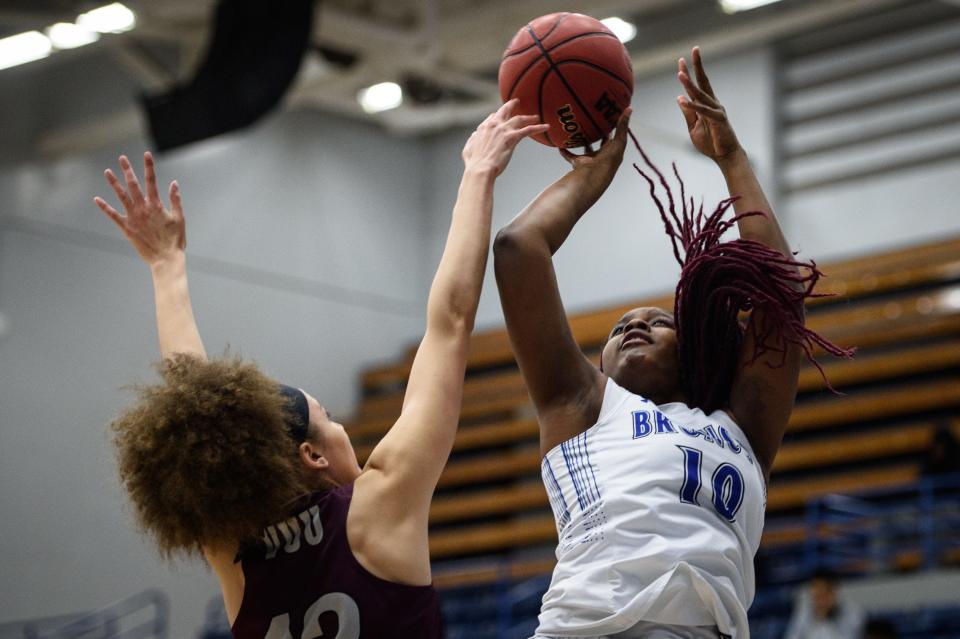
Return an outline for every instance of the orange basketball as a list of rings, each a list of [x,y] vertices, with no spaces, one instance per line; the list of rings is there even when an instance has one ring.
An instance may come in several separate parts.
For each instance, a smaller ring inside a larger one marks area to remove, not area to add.
[[[621,113],[630,103],[633,90],[633,70],[627,51],[617,37],[599,21],[589,16],[573,13],[554,13],[537,18],[521,29],[509,44],[503,56],[499,71],[499,88],[503,101],[519,98],[516,114],[538,114],[542,123],[551,124],[547,132],[533,138],[546,145],[567,148],[582,147],[603,138],[614,128]]]

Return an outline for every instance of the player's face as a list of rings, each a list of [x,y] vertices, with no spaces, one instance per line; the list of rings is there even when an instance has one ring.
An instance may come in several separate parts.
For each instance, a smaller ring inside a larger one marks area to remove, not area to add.
[[[602,354],[603,371],[626,389],[659,402],[679,400],[680,383],[679,365],[675,324],[673,315],[663,309],[652,307],[643,307],[632,310],[623,316],[612,328]]]
[[[360,469],[355,452],[348,436],[343,426],[332,419],[328,411],[312,396],[304,392],[308,402],[311,430],[316,432],[319,436],[317,441],[321,453],[329,463],[327,474],[330,480],[339,485],[347,484],[355,480],[360,473]]]

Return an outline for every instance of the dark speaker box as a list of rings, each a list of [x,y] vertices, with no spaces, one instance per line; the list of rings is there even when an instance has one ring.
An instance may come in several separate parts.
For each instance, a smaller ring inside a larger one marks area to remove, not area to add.
[[[163,151],[245,127],[253,123],[277,105],[297,74],[312,31],[315,0],[282,0],[278,2],[263,2],[255,0],[222,0],[216,8],[214,32],[205,59],[191,82],[162,95],[144,96],[143,101],[156,150]]]

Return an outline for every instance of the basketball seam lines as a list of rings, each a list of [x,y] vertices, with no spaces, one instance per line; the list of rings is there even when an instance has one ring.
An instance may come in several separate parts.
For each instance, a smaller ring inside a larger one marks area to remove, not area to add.
[[[616,36],[606,31],[594,31],[590,32],[582,33],[570,37],[544,50],[551,52],[572,41],[589,36],[598,36],[616,38]],[[502,60],[524,53],[537,45],[534,43],[523,48],[503,55]],[[543,40],[548,38],[556,28],[555,26],[543,36]]]
[[[512,98],[513,94],[520,82],[531,69],[538,63],[543,59],[541,55],[532,62],[518,75],[510,89],[506,97],[506,101]]]
[[[507,95],[505,101],[511,99],[515,90],[523,78],[543,57],[539,55],[535,60],[528,65],[516,78]],[[544,37],[548,37],[570,13],[563,13],[558,19]],[[538,46],[536,38],[533,38],[533,44],[523,49],[523,53],[533,47]],[[527,28],[532,34],[532,30],[528,23]],[[508,57],[504,55],[504,60]]]
[[[592,32],[580,34],[571,37],[547,49],[547,51],[553,51],[564,45],[581,38],[589,36],[596,36],[617,37],[609,33],[600,31],[602,32]],[[540,55],[519,73],[505,99],[510,99],[522,79],[544,56]],[[535,43],[516,53],[518,54],[524,52],[537,45]],[[626,87],[626,83],[620,77],[614,74],[612,75],[620,80]],[[554,29],[552,29],[543,37],[547,39]],[[503,59],[506,60],[508,56],[505,55]],[[610,75],[610,71],[603,69]],[[595,67],[601,69],[604,67]]]
[[[580,59],[569,59],[571,60],[566,60],[556,63],[556,67],[557,67],[570,63],[575,63],[590,67],[607,75],[612,79],[616,80],[624,86],[624,87],[629,89],[629,84],[616,74],[605,68],[589,61]]]
[[[570,14],[568,13],[562,13],[548,31],[543,35],[544,39],[548,38],[557,28],[562,21]],[[511,52],[509,51],[504,53],[503,57],[504,61],[506,58],[515,56],[527,51],[536,46],[535,42],[523,48]],[[529,22],[527,26],[529,29]]]
[[[543,46],[540,40],[532,29],[528,24],[527,29],[537,46],[541,51],[542,56],[546,59],[552,71],[555,72],[562,83],[584,113],[597,133],[602,131],[593,118],[589,111],[584,105],[560,71],[549,55],[549,53]],[[541,98],[540,111],[540,115],[541,121],[543,121],[542,108],[542,100]],[[545,78],[549,73],[544,75]]]
[[[605,37],[616,38],[614,35],[603,31],[599,31],[595,32],[590,32],[578,34],[556,44],[545,50],[548,52],[552,52],[564,45],[572,41],[589,36],[601,36]]]

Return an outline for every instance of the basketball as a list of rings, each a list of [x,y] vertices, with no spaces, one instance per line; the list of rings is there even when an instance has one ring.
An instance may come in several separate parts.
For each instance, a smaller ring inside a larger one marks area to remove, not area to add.
[[[521,28],[504,52],[499,71],[499,87],[502,100],[519,99],[515,114],[538,114],[541,122],[552,125],[547,132],[533,137],[538,141],[549,146],[569,148],[582,147],[602,139],[614,128],[621,113],[630,103],[633,90],[633,70],[627,51],[618,38],[598,20],[585,15],[574,13],[554,13],[537,18]]]

